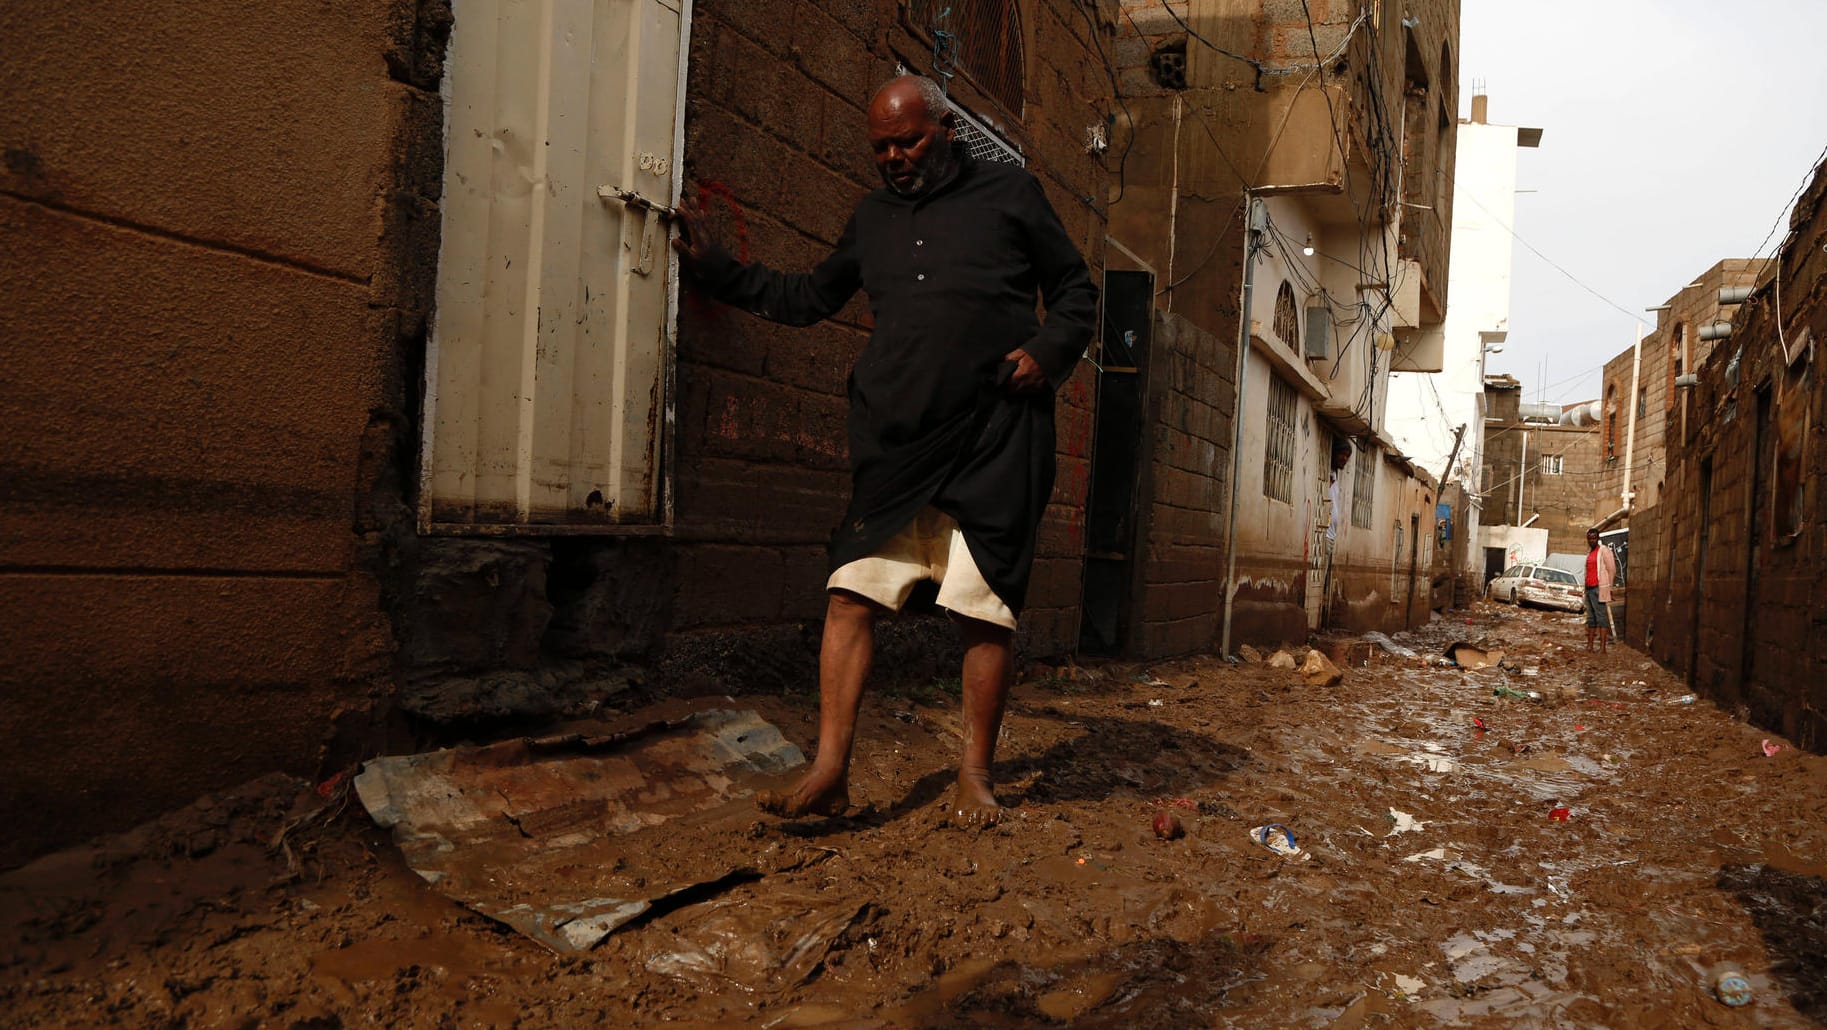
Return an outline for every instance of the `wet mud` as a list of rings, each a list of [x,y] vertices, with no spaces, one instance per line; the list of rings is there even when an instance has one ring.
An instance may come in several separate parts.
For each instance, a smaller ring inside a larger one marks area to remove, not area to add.
[[[744,873],[666,899],[580,956],[562,956],[448,899],[418,878],[347,792],[272,777],[196,804],[130,834],[50,857],[0,877],[0,1024],[332,1027],[379,1022],[404,1026],[710,1025],[807,1026],[1814,1026],[1827,1016],[1827,762],[1720,712],[1630,649],[1588,656],[1578,617],[1484,605],[1396,638],[1415,658],[1376,647],[1334,687],[1312,686],[1294,671],[1211,659],[1030,672],[1013,697],[996,768],[1008,818],[985,832],[945,826],[945,798],[961,738],[956,705],[945,689],[871,696],[864,707],[847,816],[794,821],[721,813],[726,831],[690,844]],[[809,695],[737,697],[808,750],[816,735],[816,702]],[[1437,660],[1455,639],[1504,651],[1504,664],[1471,672]],[[1713,977],[1729,965],[1747,976],[1752,1003],[1730,1009],[1713,996]],[[1277,854],[1250,831],[1284,826],[1298,853]],[[1161,812],[1176,815],[1185,834],[1162,840],[1151,826]],[[620,714],[630,726],[652,717],[649,708]],[[629,843],[664,854],[667,840]]]

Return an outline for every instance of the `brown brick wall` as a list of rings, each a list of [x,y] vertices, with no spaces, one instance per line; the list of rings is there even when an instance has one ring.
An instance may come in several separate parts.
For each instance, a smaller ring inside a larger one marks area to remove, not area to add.
[[[109,4],[21,4],[0,22],[8,103],[0,106],[0,279],[8,284],[0,328],[13,356],[0,396],[9,442],[0,458],[0,652],[0,731],[7,737],[0,866],[273,769],[311,774],[336,712],[386,692],[395,642],[385,615],[384,533],[398,510],[425,313],[436,253],[442,16],[436,3],[321,4],[288,0],[242,8],[121,1]]]
[[[1135,603],[1133,653],[1150,657],[1213,649],[1219,637],[1223,603],[1233,416],[1235,409],[1235,346],[1197,328],[1181,317],[1157,316],[1146,419],[1153,429],[1138,530],[1142,560]]]
[[[1523,522],[1537,515],[1533,528],[1549,529],[1549,552],[1585,553],[1584,532],[1610,511],[1603,494],[1606,478],[1600,427],[1538,425],[1512,421],[1487,425],[1483,461],[1486,469],[1484,523],[1490,525],[1517,525],[1519,492]],[[1556,455],[1562,458],[1562,473],[1557,475],[1545,472],[1542,458]]]
[[[1656,659],[1687,677],[1696,691],[1813,751],[1827,751],[1827,607],[1820,604],[1819,584],[1827,574],[1827,389],[1813,354],[1786,361],[1777,333],[1793,341],[1805,330],[1819,340],[1827,328],[1827,173],[1821,171],[1804,191],[1791,218],[1792,234],[1771,273],[1781,280],[1782,304],[1778,310],[1775,285],[1767,281],[1733,316],[1734,335],[1715,348],[1699,374],[1683,446],[1672,450],[1662,503],[1632,520],[1632,560],[1639,551],[1638,524],[1655,520],[1657,528],[1645,537],[1665,544],[1650,581],[1651,609],[1641,631]],[[1791,442],[1795,450],[1784,456],[1778,443]]]

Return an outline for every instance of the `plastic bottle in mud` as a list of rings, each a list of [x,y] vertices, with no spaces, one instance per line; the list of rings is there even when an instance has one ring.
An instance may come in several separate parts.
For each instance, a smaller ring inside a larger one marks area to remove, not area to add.
[[[1736,968],[1728,965],[1718,968],[1713,978],[1713,989],[1718,1000],[1726,1005],[1736,1007],[1748,1004],[1752,998],[1752,989],[1747,977]]]

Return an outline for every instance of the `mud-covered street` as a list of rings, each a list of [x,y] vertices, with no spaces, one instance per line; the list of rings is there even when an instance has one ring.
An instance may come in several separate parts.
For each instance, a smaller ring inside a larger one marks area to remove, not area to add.
[[[996,770],[1009,818],[983,833],[944,826],[944,796],[958,744],[954,684],[868,699],[848,818],[783,824],[736,799],[698,821],[732,828],[708,839],[750,873],[669,898],[578,957],[562,957],[424,884],[349,791],[272,777],[197,804],[124,836],[51,856],[0,878],[0,1022],[15,1026],[512,1026],[685,1024],[814,1025],[1369,1025],[1804,1026],[1827,1020],[1827,763],[1700,701],[1633,650],[1588,656],[1578,616],[1483,605],[1394,639],[1413,659],[1378,646],[1335,687],[1314,686],[1291,670],[1211,659],[1028,672],[1013,698]],[[736,698],[809,748],[817,711],[811,694]],[[1503,649],[1505,665],[1470,672],[1435,660],[1456,639]],[[662,854],[686,829],[669,821],[622,838],[632,853]],[[1730,1009],[1716,997],[1714,978],[1727,966],[1746,975],[1750,1004]],[[1278,854],[1250,831],[1282,824],[1300,854]],[[1178,818],[1185,835],[1160,840],[1151,826],[1163,812]],[[650,719],[651,710],[605,715],[599,729]],[[1540,692],[1540,701],[1493,696],[1496,688]]]

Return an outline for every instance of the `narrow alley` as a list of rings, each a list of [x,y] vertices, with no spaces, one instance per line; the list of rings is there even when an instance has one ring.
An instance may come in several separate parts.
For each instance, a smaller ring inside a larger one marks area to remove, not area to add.
[[[1014,696],[998,770],[1013,817],[982,833],[945,826],[942,794],[957,739],[956,682],[874,697],[865,704],[851,817],[795,822],[759,817],[741,784],[719,806],[650,824],[625,840],[628,855],[660,853],[699,838],[737,875],[670,897],[581,955],[564,957],[458,904],[415,876],[342,779],[318,788],[277,774],[211,797],[119,837],[46,857],[0,878],[0,1004],[9,1025],[252,1026],[708,1025],[1370,1026],[1374,1025],[1807,1026],[1827,1018],[1827,763],[1697,698],[1633,649],[1586,654],[1580,617],[1482,602],[1412,633],[1340,641],[1344,679],[1331,687],[1266,662],[1197,660],[1028,669]],[[550,730],[602,736],[695,709],[752,709],[801,746],[815,738],[815,698],[788,695],[641,699]],[[1455,641],[1475,643],[1498,665],[1461,669],[1443,655]],[[1717,976],[1741,971],[1751,996],[1742,1010],[1721,1004]]]

